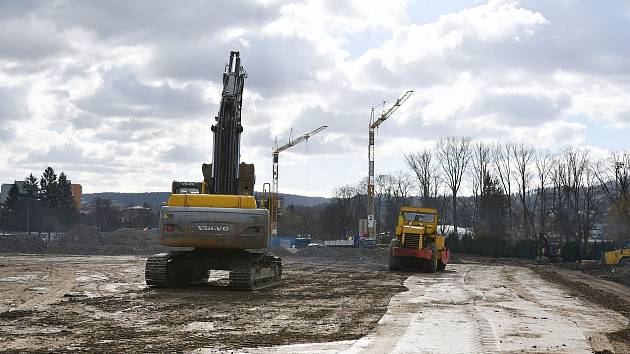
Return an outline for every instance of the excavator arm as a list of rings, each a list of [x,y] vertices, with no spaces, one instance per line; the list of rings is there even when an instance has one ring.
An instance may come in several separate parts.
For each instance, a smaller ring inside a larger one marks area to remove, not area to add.
[[[213,138],[213,163],[202,165],[205,183],[209,186],[209,194],[237,195],[252,195],[254,184],[254,166],[250,164],[240,164],[240,136],[244,129],[241,123],[242,97],[245,79],[247,78],[247,73],[240,64],[240,55],[238,51],[231,51],[230,60],[226,66],[223,76],[223,88],[219,111],[212,126]]]

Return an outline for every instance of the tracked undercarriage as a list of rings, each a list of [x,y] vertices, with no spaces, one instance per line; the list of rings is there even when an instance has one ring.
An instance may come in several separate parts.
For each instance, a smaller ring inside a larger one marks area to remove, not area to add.
[[[226,250],[196,250],[194,251],[173,251],[152,256],[147,260],[145,271],[145,277],[147,285],[157,287],[178,287],[206,282],[209,270],[224,270],[229,271],[229,288],[237,290],[257,290],[276,285],[280,282],[282,271],[282,264],[280,258],[262,253],[239,250],[232,251]]]

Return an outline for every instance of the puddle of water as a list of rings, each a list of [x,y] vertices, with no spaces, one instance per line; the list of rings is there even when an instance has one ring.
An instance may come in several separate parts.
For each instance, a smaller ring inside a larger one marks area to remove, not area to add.
[[[86,275],[82,275],[78,276],[75,278],[76,282],[86,282],[103,281],[108,279],[108,277],[102,274],[94,273],[96,274]]]
[[[182,329],[185,331],[199,331],[203,332],[214,331],[215,329],[213,322],[192,322],[187,325]]]
[[[27,283],[32,281],[37,278],[37,274],[24,274],[22,275],[17,275],[4,278],[0,278],[0,282],[10,282],[23,283]]]
[[[39,294],[45,294],[48,290],[48,288],[44,287],[33,287],[28,289]]]

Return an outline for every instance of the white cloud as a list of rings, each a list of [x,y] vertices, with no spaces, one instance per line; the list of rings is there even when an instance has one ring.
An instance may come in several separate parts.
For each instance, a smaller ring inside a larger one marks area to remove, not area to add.
[[[590,2],[571,1],[555,2],[495,0],[457,12],[445,13],[432,23],[414,24],[409,1],[266,1],[118,2],[25,2],[0,4],[0,132],[0,179],[15,180],[50,165],[65,170],[74,181],[83,183],[86,191],[169,190],[170,180],[201,179],[200,164],[211,160],[211,125],[219,107],[222,69],[230,50],[239,49],[249,77],[244,87],[242,160],[256,163],[259,184],[271,180],[270,153],[274,138],[286,142],[292,127],[297,134],[328,124],[328,129],[282,156],[282,188],[287,191],[314,195],[357,180],[367,174],[367,127],[371,107],[386,107],[408,88],[416,91],[410,100],[379,129],[377,174],[404,169],[402,154],[431,146],[438,136],[467,135],[479,140],[507,139],[556,149],[573,143],[599,148],[589,133],[592,127],[601,125],[630,130],[630,41],[628,5],[621,1],[610,1],[604,6]],[[618,142],[619,149],[628,148],[627,143]]]

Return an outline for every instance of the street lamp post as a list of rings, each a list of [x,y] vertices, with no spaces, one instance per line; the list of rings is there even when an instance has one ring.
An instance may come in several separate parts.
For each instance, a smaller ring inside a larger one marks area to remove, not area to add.
[[[39,201],[42,199],[37,198],[35,199],[28,199],[27,208],[27,234],[30,238],[31,234],[30,227],[30,222],[31,206],[33,201]]]
[[[3,223],[2,228],[2,236],[5,236],[5,231],[7,227],[7,224],[6,219],[7,221],[6,208],[3,206],[5,205],[0,205],[0,215],[2,218]]]
[[[27,234],[30,238],[30,213],[31,201],[29,200],[27,204]]]

